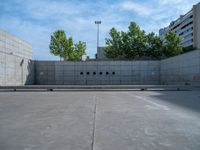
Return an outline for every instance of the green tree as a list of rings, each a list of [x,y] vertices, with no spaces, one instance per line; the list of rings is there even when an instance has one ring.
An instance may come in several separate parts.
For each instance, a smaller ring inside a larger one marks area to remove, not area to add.
[[[147,40],[145,36],[145,32],[142,30],[140,28],[135,22],[131,22],[128,28],[129,28],[128,32],[123,34],[122,40],[124,53],[124,56],[129,59],[139,58],[145,55],[146,46],[146,42]]]
[[[107,38],[106,41],[106,46],[108,46],[104,49],[105,55],[109,58],[126,58],[131,59],[138,58],[144,56],[146,45],[146,41],[145,32],[140,29],[135,22],[131,22],[129,28],[130,29],[126,32],[121,31],[121,32],[118,31],[114,28],[111,29],[109,34],[111,38]]]
[[[163,44],[162,46],[162,41],[159,36],[155,35],[156,34],[152,32],[146,35],[147,41],[147,42],[146,56],[148,56],[152,58],[160,59],[160,58],[162,55],[162,48]]]
[[[74,44],[74,51],[75,52],[71,53],[71,57],[69,57],[73,60],[80,60],[81,57],[85,54],[86,44],[87,43],[83,42],[79,41],[78,43]]]
[[[52,34],[54,35],[51,35],[51,39],[49,49],[50,47],[50,53],[55,55],[56,56],[60,56],[58,57],[63,58],[63,53],[64,53],[67,41],[67,38],[65,32],[62,30],[57,30],[57,31]]]
[[[49,48],[50,48],[50,53],[54,55],[64,59],[65,60],[71,60],[69,61],[80,60],[81,58],[81,56],[85,54],[86,47],[86,43],[84,42],[79,41],[79,43],[75,44],[74,43],[72,38],[70,36],[68,39],[64,31],[64,30],[56,30],[51,37]]]
[[[166,33],[164,41],[163,52],[163,54],[167,57],[174,56],[179,54],[183,52],[183,49],[181,45],[181,41],[179,37],[173,32],[170,32]]]
[[[122,52],[122,37],[120,32],[119,32],[114,28],[112,28],[109,33],[110,36],[111,37],[106,39],[106,43],[107,47],[104,48],[104,54],[109,58],[118,58],[122,56],[123,55]]]
[[[109,33],[110,37],[106,39],[106,47],[104,50],[105,55],[109,58],[125,58],[132,59],[144,57],[149,57],[157,59],[159,59],[163,56],[170,57],[168,56],[173,56],[179,54],[183,51],[180,43],[180,39],[176,34],[171,32],[167,33],[164,40],[161,40],[159,36],[155,35],[153,32],[146,35],[144,31],[140,29],[140,28],[135,22],[131,22],[128,28],[128,31],[126,32],[121,31],[121,32],[118,31],[114,28],[111,29]]]

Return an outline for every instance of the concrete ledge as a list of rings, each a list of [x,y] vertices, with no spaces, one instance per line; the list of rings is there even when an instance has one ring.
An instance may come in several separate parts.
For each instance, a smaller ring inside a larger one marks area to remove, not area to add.
[[[75,91],[73,90],[90,91],[99,91],[97,90],[104,91],[113,91],[111,90],[118,91],[122,91],[139,90],[143,91],[148,90],[177,90],[175,91],[184,90],[199,90],[200,88],[198,87],[191,86],[185,85],[29,85],[25,86],[0,86],[0,91],[9,90],[17,91],[22,90],[35,90],[39,91],[44,90],[50,91],[61,90]]]

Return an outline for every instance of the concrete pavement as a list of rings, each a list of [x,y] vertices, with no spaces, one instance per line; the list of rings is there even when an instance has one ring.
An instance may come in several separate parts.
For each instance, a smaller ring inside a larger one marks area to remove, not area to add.
[[[62,150],[134,150],[144,150],[142,149],[155,150],[165,149],[170,150],[199,150],[200,144],[200,91],[152,91],[102,92],[76,92],[0,92],[0,150],[53,150],[57,149]]]

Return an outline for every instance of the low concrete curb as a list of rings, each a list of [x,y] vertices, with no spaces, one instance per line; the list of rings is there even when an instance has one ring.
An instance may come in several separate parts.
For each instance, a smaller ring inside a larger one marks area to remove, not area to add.
[[[138,90],[142,91],[151,90],[177,90],[175,91],[184,90],[198,90],[200,89],[199,87],[179,85],[28,85],[26,86],[0,86],[0,91],[10,91],[8,90],[17,91],[28,91],[32,90],[37,91],[45,90],[46,91],[57,91],[61,90],[72,91],[127,91]]]

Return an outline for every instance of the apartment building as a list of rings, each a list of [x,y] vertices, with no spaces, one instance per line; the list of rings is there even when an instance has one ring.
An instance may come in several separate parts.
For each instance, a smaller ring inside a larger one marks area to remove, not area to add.
[[[200,49],[200,2],[195,5],[193,5],[192,9],[184,15],[182,15],[176,20],[171,22],[169,26],[161,29],[159,31],[159,35],[162,39],[164,37],[165,33],[170,32],[168,31],[175,32],[181,39],[181,43],[183,47],[188,47]]]

